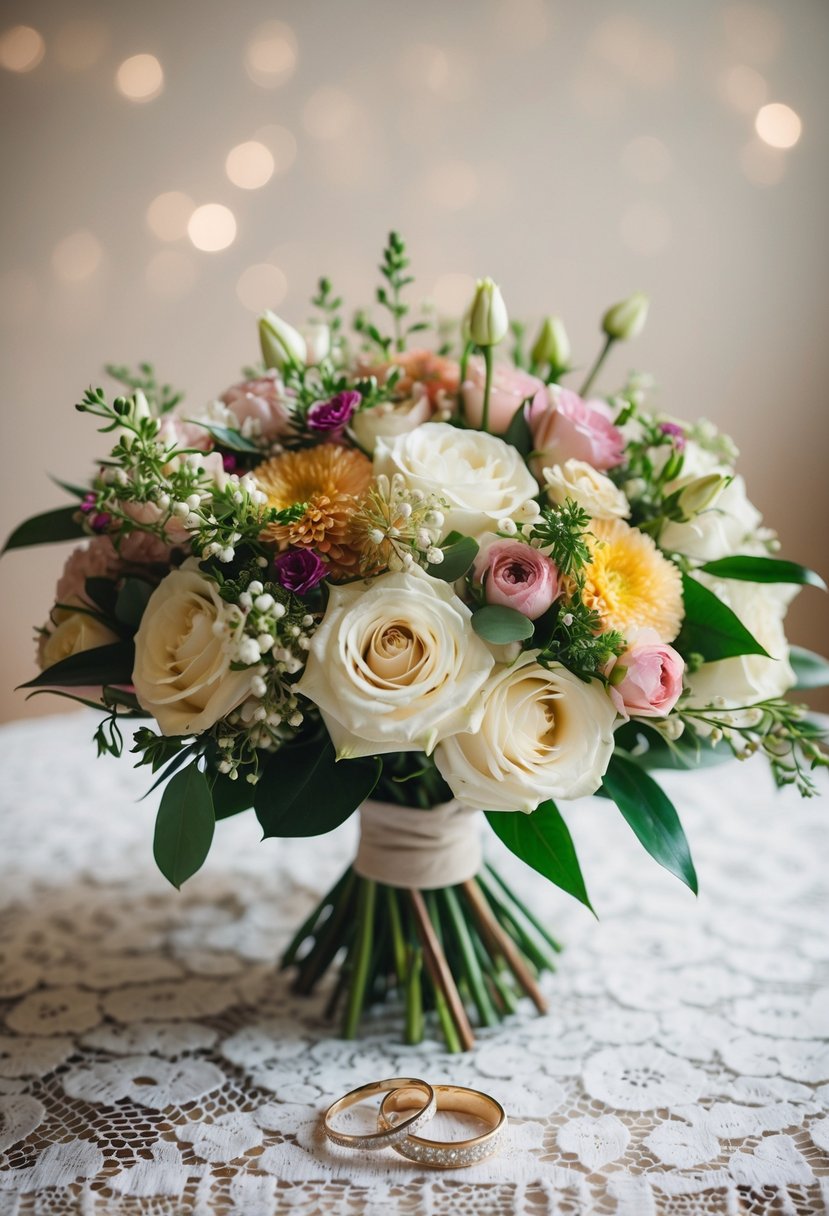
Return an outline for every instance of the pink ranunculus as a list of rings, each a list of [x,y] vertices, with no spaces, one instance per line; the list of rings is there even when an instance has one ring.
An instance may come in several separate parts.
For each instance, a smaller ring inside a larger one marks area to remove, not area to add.
[[[513,608],[532,620],[537,619],[550,607],[559,594],[559,576],[557,568],[550,558],[524,542],[497,538],[487,543],[482,544],[474,566],[474,578],[483,585],[487,603]]]
[[[119,566],[119,557],[108,535],[100,535],[73,549],[66,561],[57,584],[56,593],[56,604],[77,604],[81,602],[88,602],[85,591],[85,583],[88,578],[116,578]]]
[[[534,397],[545,386],[541,380],[510,364],[503,363],[494,365],[490,396],[489,429],[491,433],[502,434],[507,430],[514,414],[524,400]],[[481,356],[470,357],[467,369],[467,377],[462,386],[465,415],[470,425],[480,428],[482,421],[485,378],[485,363]]]
[[[675,706],[683,687],[684,660],[674,648],[660,641],[653,630],[643,630],[634,643],[616,660],[610,673],[611,681],[609,688],[611,698],[619,713],[626,719],[632,717],[666,717]],[[613,672],[621,672],[623,668],[625,673],[617,682],[613,682]]]
[[[541,478],[543,468],[563,463],[569,459],[583,460],[597,470],[604,471],[621,463],[624,456],[624,436],[613,424],[611,410],[605,402],[597,399],[584,400],[573,391],[552,385],[545,394],[537,394],[528,410],[528,419],[532,433],[534,448],[539,454],[533,462],[536,475]]]
[[[290,406],[290,397],[277,373],[273,372],[261,377],[241,382],[228,388],[220,400],[232,411],[237,421],[239,430],[245,435],[250,430],[267,440],[277,439],[291,432],[292,412]]]

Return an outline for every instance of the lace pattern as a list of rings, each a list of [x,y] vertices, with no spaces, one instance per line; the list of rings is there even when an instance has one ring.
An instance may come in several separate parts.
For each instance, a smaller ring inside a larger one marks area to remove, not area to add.
[[[490,843],[490,853],[568,944],[558,973],[545,982],[552,1013],[540,1019],[527,1007],[501,1028],[482,1032],[472,1054],[452,1057],[435,1040],[410,1049],[397,1043],[388,1012],[374,1015],[357,1043],[337,1040],[323,1017],[326,992],[309,1000],[294,997],[273,963],[295,924],[354,852],[355,824],[323,840],[261,842],[251,815],[222,822],[206,868],[178,894],[156,873],[150,852],[156,798],[138,803],[146,779],[125,762],[90,758],[91,717],[81,714],[5,727],[0,734],[4,805],[0,825],[0,1210],[1,1216],[134,1216],[368,1213],[541,1216],[696,1216],[732,1212],[813,1216],[829,1210],[829,899],[826,802],[775,793],[761,763],[664,777],[691,839],[703,892],[698,901],[646,857],[610,803],[591,799],[566,809],[600,923]],[[321,1139],[318,1112],[339,1094],[368,1079],[411,1074],[480,1087],[498,1097],[511,1117],[508,1143],[499,1156],[467,1170],[434,1175],[391,1153],[358,1156]]]

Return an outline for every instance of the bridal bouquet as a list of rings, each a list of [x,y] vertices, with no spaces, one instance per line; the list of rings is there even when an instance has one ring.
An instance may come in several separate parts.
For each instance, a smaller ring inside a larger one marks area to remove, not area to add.
[[[131,750],[164,785],[155,830],[155,861],[176,887],[201,867],[219,819],[253,807],[265,837],[320,836],[360,810],[361,838],[356,860],[301,927],[283,958],[304,993],[338,964],[329,1002],[353,1037],[364,1009],[396,988],[403,991],[407,1040],[422,1037],[425,1010],[435,1010],[450,1049],[472,1043],[470,1012],[491,1025],[527,993],[543,1008],[537,977],[559,949],[548,928],[482,858],[478,830],[483,821],[516,856],[590,907],[585,883],[560,803],[601,792],[655,859],[696,891],[695,870],[677,813],[651,772],[761,752],[778,782],[812,793],[811,768],[826,763],[817,726],[784,694],[797,682],[824,683],[829,664],[788,646],[782,622],[797,584],[821,582],[811,571],[776,556],[777,542],[746,494],[732,442],[707,421],[682,422],[647,407],[649,380],[636,374],[612,394],[594,388],[610,348],[639,334],[648,304],[639,294],[611,308],[602,319],[603,346],[579,387],[562,323],[546,318],[529,350],[496,285],[483,279],[459,325],[409,310],[406,245],[393,232],[384,251],[374,310],[357,313],[347,333],[340,300],[324,278],[312,302],[313,319],[302,332],[268,311],[258,322],[263,361],[208,406],[188,409],[148,366],[107,369],[126,389],[111,401],[101,388],[88,389],[76,409],[98,420],[111,445],[88,484],[63,486],[76,501],[22,524],[6,548],[75,539],[38,641],[39,674],[27,684],[103,709],[97,752],[120,754],[125,723],[140,719]]]

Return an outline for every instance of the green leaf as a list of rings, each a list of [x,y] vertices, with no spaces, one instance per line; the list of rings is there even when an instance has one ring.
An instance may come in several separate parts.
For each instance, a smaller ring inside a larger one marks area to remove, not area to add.
[[[265,837],[300,837],[321,835],[338,826],[371,794],[379,779],[382,767],[379,758],[337,761],[333,744],[328,738],[283,747],[271,757],[254,791],[254,806]]]
[[[254,800],[254,787],[244,779],[244,773],[240,773],[239,779],[232,781],[225,774],[217,774],[212,786],[212,794],[215,817],[217,821],[247,810],[253,806]]]
[[[648,853],[661,865],[682,880],[694,894],[698,894],[698,883],[687,840],[674,806],[659,785],[639,766],[629,759],[614,754],[603,780],[603,789],[615,803]]]
[[[497,644],[502,644],[526,639],[532,636],[534,629],[534,623],[515,609],[499,605],[486,605],[473,613],[472,626],[475,632],[486,641]]]
[[[465,575],[472,565],[479,551],[479,545],[473,538],[464,536],[443,547],[444,557],[442,563],[426,565],[426,570],[432,576],[447,582],[453,582]]]
[[[137,629],[141,620],[148,601],[155,589],[155,585],[139,578],[128,577],[125,581],[117,596],[114,608],[115,617],[125,624]]]
[[[748,581],[758,583],[778,583],[810,585],[826,591],[828,586],[820,575],[806,567],[790,561],[760,556],[738,555],[707,562],[700,568],[705,572],[722,578]]]
[[[521,455],[527,457],[532,450],[533,446],[532,435],[526,417],[525,409],[527,402],[523,401],[511,418],[508,428],[501,437],[506,442],[518,450]]]
[[[170,780],[163,793],[156,821],[153,848],[156,863],[164,876],[177,888],[200,869],[209,851],[215,829],[215,819],[210,789],[206,778],[194,762]]]
[[[90,487],[77,486],[71,483],[62,480],[50,474],[49,477],[52,482],[71,496],[81,500],[90,492]]]
[[[802,647],[792,646],[789,652],[789,660],[797,678],[794,690],[804,690],[829,686],[829,660],[814,652]]]
[[[13,549],[82,538],[86,535],[78,519],[78,506],[71,505],[43,513],[27,520],[17,527],[8,538],[2,551],[4,553]]]
[[[615,745],[624,751],[629,759],[645,770],[675,769],[686,772],[691,769],[713,766],[729,761],[734,762],[734,754],[725,741],[712,746],[707,739],[698,739],[692,730],[688,730],[677,740],[669,743],[659,731],[641,721],[631,721],[618,728],[615,733]]]
[[[546,800],[530,815],[517,812],[486,812],[486,819],[495,833],[512,853],[593,911],[585,886],[572,838],[566,824],[554,802]]]
[[[109,684],[131,684],[134,661],[134,644],[130,641],[121,641],[74,654],[44,670],[31,680],[19,686],[20,688],[98,686]]]
[[[683,574],[682,581],[685,612],[685,619],[675,648],[685,656],[695,653],[701,655],[704,661],[710,662],[732,657],[754,654],[769,657],[767,652],[746,628],[733,611],[729,608],[712,592],[690,576]]]
[[[101,577],[90,577],[85,580],[84,587],[85,593],[90,602],[100,609],[106,617],[113,618],[116,612],[116,604],[118,596],[118,590],[116,582],[112,579]]]
[[[198,420],[190,420],[210,433],[221,447],[236,451],[261,455],[261,449],[241,434],[238,430]]]

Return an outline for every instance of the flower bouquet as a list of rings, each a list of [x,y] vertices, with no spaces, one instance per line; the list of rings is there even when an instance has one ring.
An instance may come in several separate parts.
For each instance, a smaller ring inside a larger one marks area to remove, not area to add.
[[[404,998],[406,1040],[418,1041],[433,1010],[450,1050],[471,1045],[473,1020],[491,1026],[527,994],[543,1009],[538,973],[553,968],[559,945],[542,921],[482,858],[479,830],[484,823],[518,857],[589,907],[587,889],[560,803],[599,792],[615,805],[652,857],[696,891],[697,878],[680,820],[651,772],[762,751],[777,781],[812,793],[811,768],[826,763],[817,726],[784,693],[797,682],[824,683],[829,664],[787,646],[782,618],[798,584],[821,582],[811,571],[775,556],[778,544],[747,497],[731,441],[708,422],[684,423],[646,408],[649,381],[637,374],[610,396],[593,389],[612,346],[635,337],[645,323],[647,299],[634,295],[603,315],[601,352],[576,392],[566,333],[559,319],[545,319],[529,351],[495,284],[483,279],[459,325],[409,310],[409,262],[403,240],[392,232],[382,259],[374,313],[358,311],[347,333],[341,301],[324,278],[312,302],[313,319],[302,333],[268,311],[258,321],[263,362],[206,408],[187,409],[149,367],[107,369],[127,390],[113,399],[92,387],[75,408],[98,420],[112,447],[70,505],[26,521],[6,548],[76,539],[37,643],[40,673],[27,684],[105,711],[95,737],[99,753],[121,753],[124,724],[139,720],[131,750],[164,786],[155,829],[154,859],[177,888],[204,863],[217,820],[253,808],[265,837],[320,836],[360,812],[360,845],[353,863],[300,927],[283,958],[299,992],[309,993],[333,966],[329,1006],[351,1038],[366,1007],[396,991]]]

